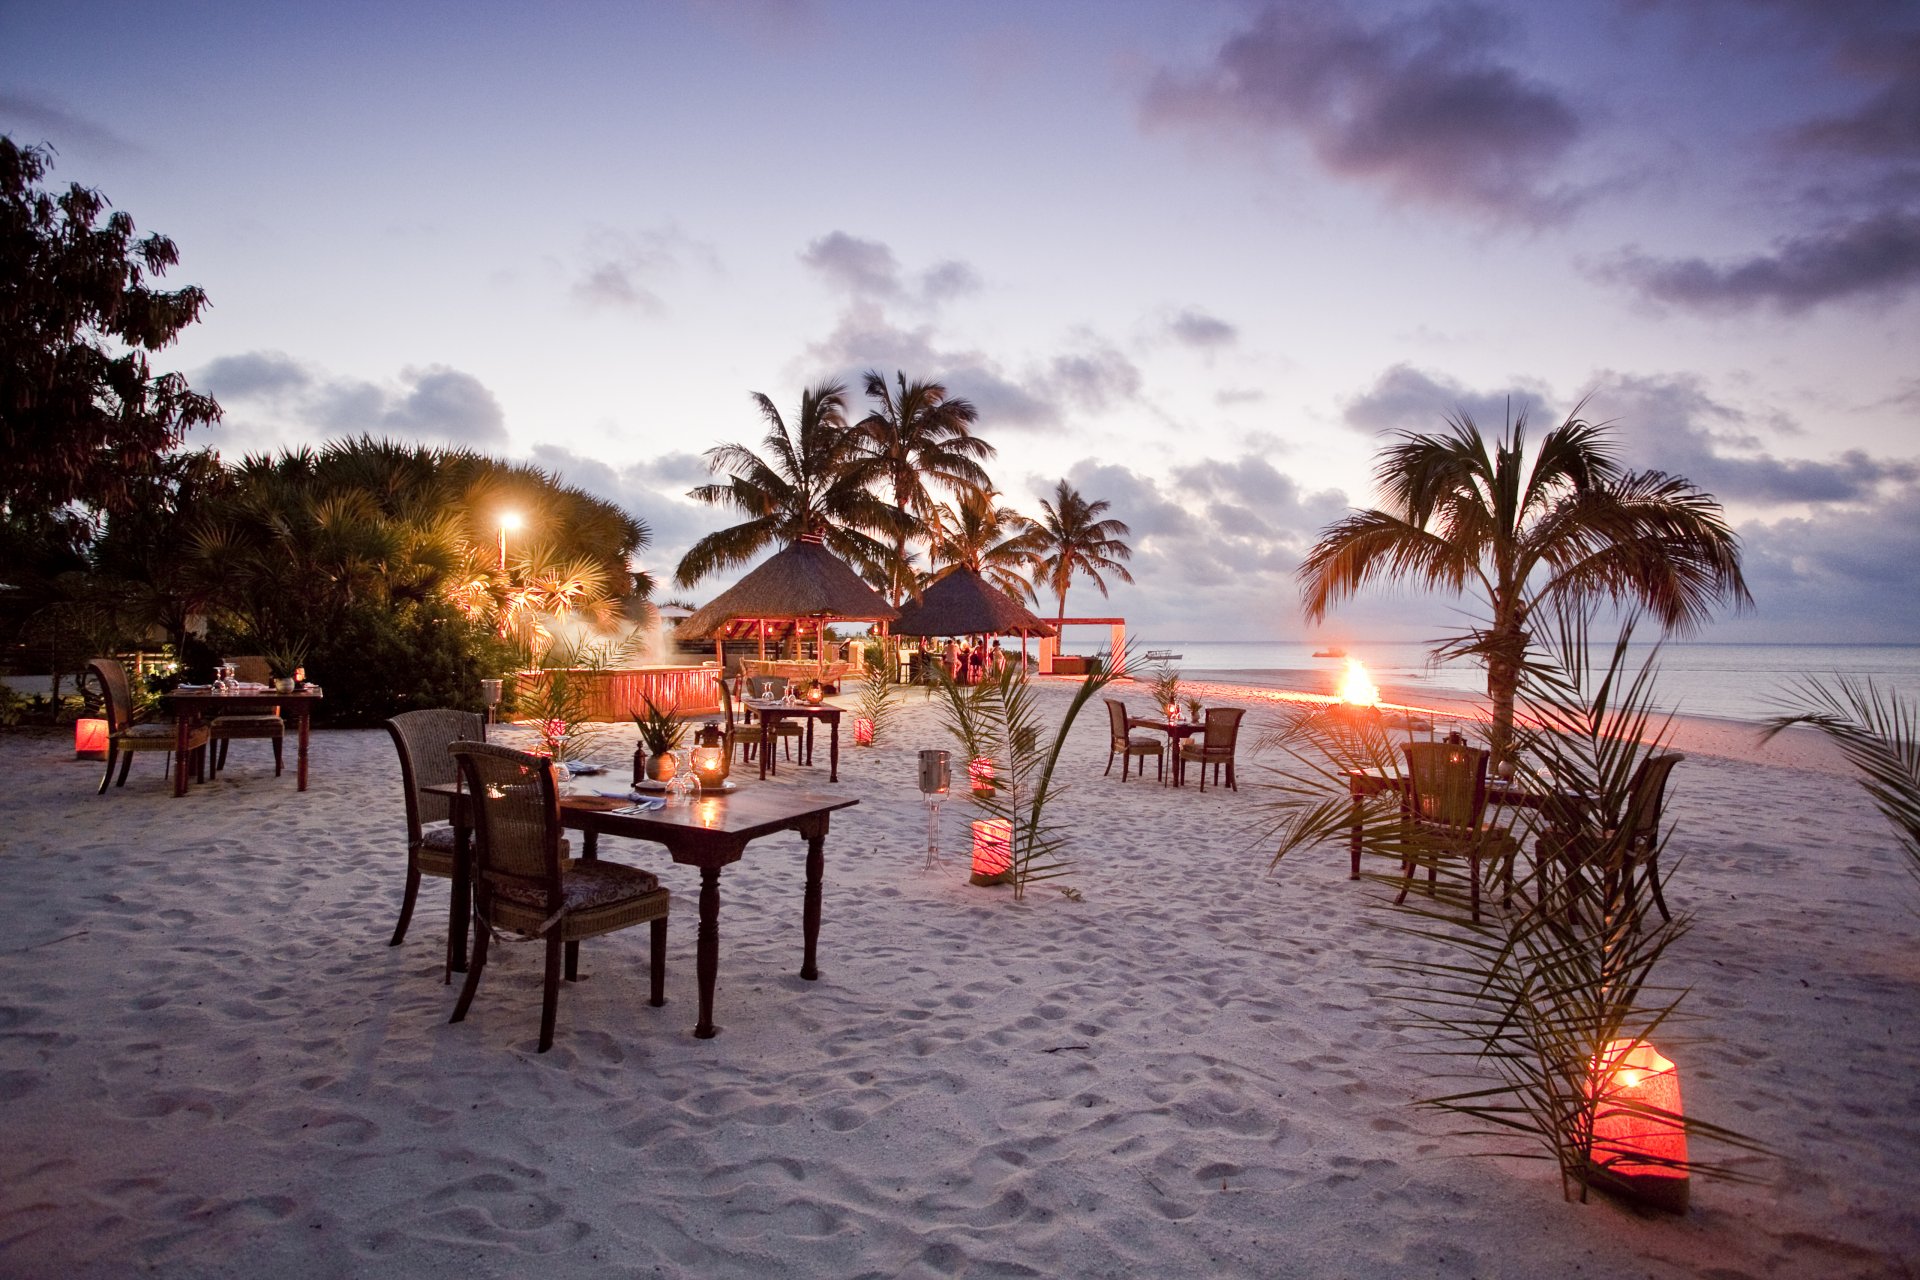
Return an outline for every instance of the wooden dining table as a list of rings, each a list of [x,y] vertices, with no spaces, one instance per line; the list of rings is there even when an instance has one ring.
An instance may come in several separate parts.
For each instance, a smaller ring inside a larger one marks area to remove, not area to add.
[[[1172,757],[1172,782],[1176,788],[1184,786],[1185,764],[1181,749],[1186,739],[1205,733],[1205,722],[1187,719],[1171,720],[1163,718],[1139,717],[1129,717],[1127,723],[1129,728],[1143,728],[1164,732],[1169,738],[1169,753]]]
[[[780,700],[749,700],[742,705],[760,721],[759,748],[761,779],[765,779],[770,773],[777,775],[777,763],[769,746],[774,742],[777,725],[783,719],[805,719],[807,723],[802,757],[803,763],[812,764],[815,722],[826,721],[830,730],[830,782],[838,783],[837,770],[839,751],[839,728],[843,709],[830,703],[787,702]]]
[[[1380,774],[1357,769],[1347,771],[1348,783],[1352,806],[1352,822],[1349,841],[1351,862],[1350,879],[1359,880],[1365,804],[1366,798],[1386,793],[1405,794],[1408,780],[1403,776]],[[1488,806],[1538,810],[1545,809],[1551,796],[1539,790],[1526,788],[1510,781],[1489,778],[1486,797]]]
[[[297,734],[297,791],[307,790],[311,711],[325,696],[317,686],[309,685],[292,693],[273,690],[218,691],[213,689],[173,690],[161,695],[176,723],[176,760],[185,761],[193,728],[204,720],[223,714],[279,714],[293,721]],[[185,768],[175,768],[175,796],[184,796],[188,788]]]
[[[663,844],[673,862],[698,868],[701,876],[696,954],[698,1013],[694,1036],[707,1040],[719,1032],[713,1018],[719,951],[720,873],[726,867],[741,860],[753,841],[784,831],[798,832],[805,844],[805,884],[802,900],[803,953],[799,976],[806,981],[818,980],[817,943],[822,911],[825,842],[831,813],[858,804],[858,799],[770,788],[704,796],[690,803],[635,813],[633,800],[589,795],[562,795],[559,807],[563,826],[583,833],[581,856],[585,861],[598,857],[598,836],[611,835]],[[449,968],[463,972],[466,967],[466,925],[471,912],[472,867],[470,798],[458,783],[424,786],[422,792],[450,798],[456,845],[449,937]]]

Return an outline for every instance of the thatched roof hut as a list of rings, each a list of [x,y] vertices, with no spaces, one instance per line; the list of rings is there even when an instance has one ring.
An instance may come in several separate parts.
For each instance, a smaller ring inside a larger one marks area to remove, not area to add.
[[[782,623],[781,631],[811,619],[816,631],[837,620],[887,622],[900,614],[843,562],[817,542],[802,540],[777,553],[680,624],[677,635],[688,640],[712,639],[725,640],[756,634],[765,637],[768,623]]]
[[[1055,628],[971,569],[958,568],[929,587],[919,601],[906,603],[890,629],[894,634],[926,637],[992,634],[1055,635]]]

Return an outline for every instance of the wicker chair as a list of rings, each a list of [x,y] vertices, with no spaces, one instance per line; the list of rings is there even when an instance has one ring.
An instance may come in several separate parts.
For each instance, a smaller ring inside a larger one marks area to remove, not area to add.
[[[609,862],[565,858],[556,786],[549,759],[479,742],[461,742],[451,748],[474,803],[476,947],[451,1023],[465,1019],[485,968],[492,933],[496,928],[544,941],[546,954],[539,1052],[547,1051],[553,1042],[563,947],[567,980],[576,980],[579,940],[644,923],[651,923],[651,1005],[663,1006],[669,894],[650,872]]]
[[[167,753],[169,770],[176,763],[172,757],[177,745],[177,725],[170,721],[137,722],[133,712],[130,686],[123,665],[115,660],[96,657],[87,664],[101,684],[106,707],[109,732],[106,764],[97,794],[104,794],[113,776],[116,762],[120,765],[117,786],[125,786],[134,751],[163,751]],[[196,780],[205,782],[208,735],[206,724],[198,724],[191,731],[187,745],[196,767]]]
[[[458,767],[448,750],[456,742],[485,739],[485,723],[482,714],[446,708],[405,711],[384,722],[398,754],[407,820],[407,863],[405,888],[399,919],[389,945],[398,946],[404,939],[415,907],[422,874],[452,878],[456,853],[455,834],[450,824],[451,802],[447,797],[422,793],[426,786],[452,784],[458,776]],[[450,955],[452,929],[464,928],[464,921],[450,920]]]
[[[237,739],[266,739],[271,741],[276,775],[281,777],[283,769],[284,722],[276,706],[270,713],[226,714],[214,716],[209,723],[212,773],[216,774],[226,766],[229,743]],[[235,678],[248,683],[270,684],[272,677],[267,659],[262,656],[242,656],[224,659],[235,667]]]
[[[1402,745],[1407,771],[1406,788],[1403,794],[1403,835],[1408,853],[1402,867],[1405,881],[1395,901],[1403,903],[1419,862],[1427,862],[1430,886],[1436,878],[1440,856],[1464,857],[1468,861],[1472,918],[1478,923],[1480,907],[1481,864],[1484,859],[1493,867],[1509,866],[1519,844],[1508,830],[1486,825],[1488,752],[1456,742],[1415,742]]]
[[[1128,717],[1123,703],[1114,699],[1105,699],[1110,719],[1110,734],[1109,757],[1104,776],[1110,776],[1112,763],[1117,755],[1122,759],[1123,783],[1128,779],[1131,760],[1136,756],[1142,758],[1142,773],[1144,777],[1144,757],[1151,756],[1157,759],[1159,780],[1165,782],[1165,743],[1155,738],[1131,735]]]
[[[1624,834],[1619,865],[1608,868],[1605,874],[1605,898],[1610,907],[1618,895],[1629,910],[1634,910],[1635,879],[1644,880],[1664,920],[1672,920],[1664,898],[1657,864],[1661,846],[1660,830],[1665,790],[1673,767],[1686,758],[1680,753],[1664,753],[1643,758],[1629,785],[1628,800],[1620,831]]]
[[[1181,745],[1182,764],[1193,762],[1200,764],[1200,790],[1205,792],[1208,766],[1212,766],[1217,786],[1223,767],[1227,789],[1236,790],[1235,759],[1239,726],[1245,712],[1243,708],[1213,707],[1206,710],[1203,732],[1198,743],[1190,740]]]

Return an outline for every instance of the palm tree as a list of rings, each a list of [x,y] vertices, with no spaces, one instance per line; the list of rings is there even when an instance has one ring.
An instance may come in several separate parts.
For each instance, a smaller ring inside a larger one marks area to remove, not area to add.
[[[961,490],[953,503],[939,505],[930,526],[931,558],[934,568],[928,586],[961,567],[978,573],[996,587],[1017,600],[1036,600],[1034,585],[1025,574],[1038,547],[1035,522],[1008,506],[996,505],[997,494],[989,488]]]
[[[1058,482],[1053,502],[1042,500],[1043,515],[1034,533],[1030,560],[1036,571],[1036,581],[1043,581],[1058,601],[1058,619],[1064,619],[1066,596],[1075,575],[1088,577],[1105,597],[1109,593],[1101,571],[1111,572],[1125,583],[1134,581],[1122,562],[1131,558],[1131,550],[1122,539],[1130,535],[1130,528],[1120,520],[1099,518],[1111,505],[1105,500],[1087,501],[1064,479]]]
[[[1527,457],[1524,412],[1491,447],[1464,411],[1447,418],[1448,430],[1435,436],[1404,431],[1375,466],[1386,507],[1355,512],[1327,527],[1301,566],[1304,613],[1314,622],[1373,578],[1407,577],[1431,588],[1479,595],[1487,612],[1485,623],[1435,650],[1437,656],[1472,654],[1485,663],[1492,716],[1490,743],[1496,763],[1508,759],[1517,687],[1535,613],[1549,608],[1563,618],[1582,614],[1603,601],[1645,608],[1667,632],[1684,633],[1702,624],[1715,601],[1731,600],[1738,609],[1752,604],[1741,570],[1738,541],[1713,498],[1683,478],[1655,471],[1625,472],[1611,453],[1605,428],[1577,417],[1584,402]]]
[[[879,461],[863,449],[860,435],[847,425],[845,388],[839,383],[823,383],[803,391],[796,421],[790,428],[767,395],[755,392],[752,397],[768,427],[763,443],[764,456],[738,443],[722,444],[706,452],[710,472],[730,472],[726,482],[698,486],[689,494],[712,505],[729,506],[747,518],[740,523],[702,537],[685,553],[676,570],[676,584],[689,588],[710,573],[744,564],[769,546],[789,544],[807,536],[820,536],[830,550],[856,566],[872,583],[891,581],[893,551],[875,533],[891,539],[905,524],[900,513],[869,490],[879,478]]]
[[[944,485],[959,495],[990,483],[978,460],[995,456],[994,447],[969,432],[978,412],[966,399],[949,398],[945,387],[938,383],[905,380],[904,372],[897,372],[897,396],[880,373],[869,369],[864,378],[866,395],[877,405],[856,426],[865,447],[881,467],[881,482],[890,488],[894,506],[925,524],[933,518],[937,503],[928,482]],[[898,606],[911,579],[906,550],[911,528],[903,522],[894,534],[895,568],[889,584],[890,603]]]

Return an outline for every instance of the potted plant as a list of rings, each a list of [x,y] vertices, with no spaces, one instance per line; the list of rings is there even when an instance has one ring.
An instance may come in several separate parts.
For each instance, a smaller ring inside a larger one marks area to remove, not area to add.
[[[673,777],[678,762],[672,754],[684,740],[686,726],[643,695],[645,714],[634,714],[641,747],[650,754],[644,767],[645,776],[652,781],[664,783]]]
[[[311,646],[303,639],[291,641],[282,645],[264,648],[262,655],[266,661],[277,692],[293,692],[296,683],[304,683],[304,665]]]

